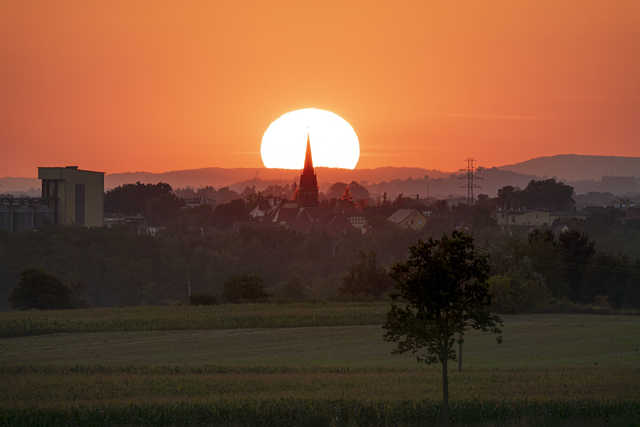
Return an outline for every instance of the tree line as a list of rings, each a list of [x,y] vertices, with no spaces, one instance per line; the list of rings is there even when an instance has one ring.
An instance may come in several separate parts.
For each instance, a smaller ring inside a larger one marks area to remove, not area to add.
[[[254,299],[274,299],[291,300],[348,298],[353,299],[385,298],[391,286],[389,267],[406,256],[408,247],[417,241],[441,236],[443,232],[435,229],[415,232],[386,225],[375,233],[334,236],[321,232],[302,234],[289,230],[246,223],[237,229],[209,229],[195,233],[171,232],[155,237],[137,234],[134,230],[112,229],[54,228],[35,233],[0,234],[0,302],[7,308],[9,292],[17,286],[23,271],[34,269],[51,274],[73,290],[74,300],[83,301],[89,306],[107,306],[184,303],[189,301],[189,296],[210,296],[209,301],[221,302]],[[512,313],[532,311],[560,310],[563,304],[598,305],[619,309],[640,307],[640,261],[632,257],[600,250],[599,245],[585,233],[575,230],[555,233],[550,230],[538,230],[522,235],[508,235],[493,227],[474,233],[479,249],[488,255],[491,267],[489,280],[494,305],[499,311]],[[230,283],[248,278],[259,283],[259,291],[242,296],[232,296]]]

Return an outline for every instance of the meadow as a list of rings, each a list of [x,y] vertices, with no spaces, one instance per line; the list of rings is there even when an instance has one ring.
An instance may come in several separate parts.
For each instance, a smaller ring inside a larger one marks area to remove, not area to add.
[[[379,303],[331,303],[327,304],[263,304],[204,307],[154,307],[43,312],[0,313],[0,324],[29,320],[38,325],[55,325],[39,335],[17,333],[0,341],[0,425],[322,425],[431,425],[437,414],[441,388],[439,367],[420,365],[410,355],[390,355],[392,346],[382,340],[381,324],[387,306]],[[498,426],[640,425],[640,316],[563,315],[540,314],[505,316],[504,342],[498,345],[492,336],[473,332],[466,337],[463,371],[450,370],[453,425]]]

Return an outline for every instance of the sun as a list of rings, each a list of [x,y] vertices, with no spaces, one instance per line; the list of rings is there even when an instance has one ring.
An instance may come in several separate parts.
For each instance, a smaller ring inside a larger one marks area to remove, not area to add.
[[[309,135],[314,166],[320,166],[336,168],[354,169],[358,162],[360,154],[359,140],[352,126],[345,120],[333,112],[314,108],[306,108],[285,113],[269,125],[262,138],[261,147],[262,160],[266,168],[297,169],[303,169],[307,136]]]

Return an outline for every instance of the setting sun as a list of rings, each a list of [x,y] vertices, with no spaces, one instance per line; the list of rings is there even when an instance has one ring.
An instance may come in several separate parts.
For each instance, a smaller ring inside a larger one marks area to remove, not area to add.
[[[333,112],[314,108],[307,108],[289,112],[284,114],[270,124],[263,136],[261,146],[262,160],[266,168],[301,169],[304,161],[307,133],[310,137],[311,147],[314,166],[319,166],[349,169],[354,169],[358,162],[360,154],[359,140],[352,126],[342,118]]]

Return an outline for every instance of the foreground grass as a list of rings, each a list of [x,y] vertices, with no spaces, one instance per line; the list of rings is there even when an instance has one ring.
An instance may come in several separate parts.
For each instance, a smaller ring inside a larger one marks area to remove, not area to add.
[[[0,408],[71,408],[79,406],[121,406],[150,403],[164,404],[179,402],[204,403],[212,401],[270,401],[276,399],[299,399],[321,401],[335,399],[364,402],[437,401],[441,398],[440,376],[437,368],[426,368],[418,370],[380,369],[332,369],[328,368],[300,369],[254,367],[248,368],[233,368],[209,366],[195,368],[163,367],[148,368],[84,366],[71,368],[49,367],[0,368]],[[517,370],[469,369],[461,373],[451,372],[450,392],[453,401],[521,401],[525,402],[586,401],[601,402],[635,400],[640,404],[640,370],[608,368],[583,368],[579,369],[521,369]]]
[[[135,307],[40,311],[36,310],[22,311],[0,312],[0,337],[11,337],[60,333],[122,331],[149,331],[215,329],[258,328],[278,328],[291,327],[382,324],[389,306],[388,302],[354,303],[320,303],[247,304],[226,304],[211,306],[141,306]]]
[[[199,425],[412,426],[433,425],[440,397],[440,368],[418,365],[411,356],[391,356],[391,345],[383,341],[381,325],[387,305],[374,304],[276,304],[203,307],[155,307],[47,312],[3,313],[0,319],[14,337],[0,339],[0,425],[159,425],[168,426]],[[504,343],[498,346],[492,336],[471,332],[465,339],[465,371],[451,373],[452,418],[456,425],[521,427],[536,426],[640,426],[640,317],[634,316],[553,315],[505,316]],[[10,322],[30,320],[36,329],[13,330]],[[240,325],[252,325],[252,329],[240,329]]]
[[[152,404],[121,406],[109,406],[100,408],[82,407],[59,409],[0,410],[0,426],[29,425],[66,426],[111,426],[115,425],[158,426],[214,425],[231,426],[427,426],[435,424],[439,408],[437,403],[428,401],[412,402],[381,402],[377,403],[345,400],[323,400],[286,399],[267,401]],[[451,408],[451,419],[454,426],[509,426],[514,427],[537,426],[560,427],[580,425],[585,426],[637,426],[640,415],[640,404],[632,402],[595,402],[591,401],[571,402],[477,402],[453,402]]]

